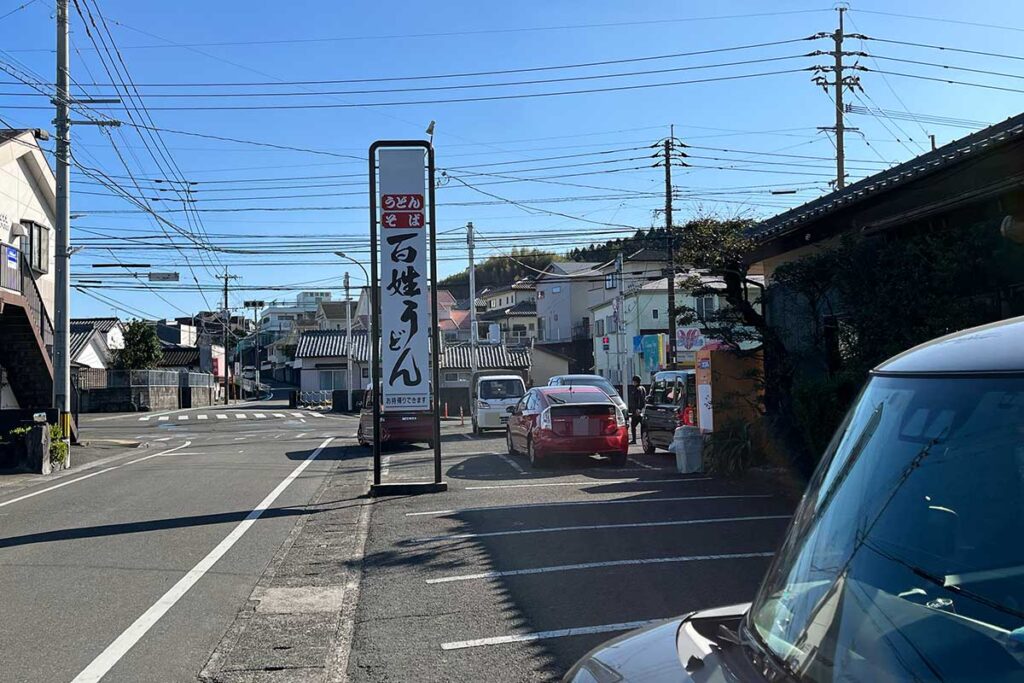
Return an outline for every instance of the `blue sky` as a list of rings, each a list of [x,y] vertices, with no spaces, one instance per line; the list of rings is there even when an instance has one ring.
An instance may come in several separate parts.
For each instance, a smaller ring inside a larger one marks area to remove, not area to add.
[[[155,220],[135,208],[80,172],[73,183],[73,243],[86,247],[73,258],[76,280],[110,278],[110,269],[91,269],[92,263],[149,263],[153,270],[181,272],[183,285],[199,281],[208,292],[111,288],[129,279],[104,279],[104,287],[72,295],[74,316],[110,314],[170,317],[218,305],[216,272],[226,265],[242,288],[230,298],[234,308],[247,298],[288,300],[295,292],[258,290],[270,284],[336,290],[346,269],[360,283],[362,272],[329,253],[338,246],[367,261],[365,150],[374,139],[422,137],[427,122],[436,120],[437,167],[460,179],[438,189],[441,276],[466,267],[460,227],[473,220],[483,257],[523,245],[561,250],[611,237],[625,226],[649,227],[662,203],[663,175],[646,157],[670,129],[688,146],[690,168],[675,171],[678,220],[702,211],[763,218],[827,192],[834,145],[818,127],[833,124],[832,104],[808,71],[610,92],[476,102],[375,106],[370,103],[642,85],[789,70],[827,63],[827,58],[799,56],[832,48],[831,40],[803,41],[742,50],[579,68],[434,80],[284,85],[279,81],[356,80],[534,68],[667,55],[795,39],[836,28],[831,2],[541,2],[347,3],[299,0],[288,3],[88,0],[82,10],[100,10],[157,127],[318,150],[317,154],[162,132],[162,142],[191,189],[199,215],[166,212],[167,220],[223,246],[275,250],[276,254],[209,254],[163,248],[123,251],[128,236],[141,245],[166,242]],[[993,123],[1024,110],[1024,94],[879,74],[877,69],[1024,89],[1016,61],[884,42],[851,40],[846,49],[869,51],[860,80],[867,94],[848,95],[849,104]],[[1024,23],[1024,4],[1001,2],[895,2],[851,1],[846,30],[882,39],[1017,55]],[[851,181],[923,152],[930,132],[942,145],[971,129],[852,114],[847,144]],[[138,132],[126,126],[108,135],[93,126],[74,129],[75,152],[85,164],[102,170],[138,196],[117,152],[143,187],[142,197],[156,196],[168,169],[151,158]],[[54,32],[52,0],[4,0],[0,5],[4,64],[52,81]],[[18,108],[48,103],[11,78],[0,90],[0,117],[16,126],[51,128],[52,110]],[[72,76],[80,83],[110,81],[78,15],[72,10]],[[385,93],[352,92],[579,77],[654,70],[664,73],[500,87]],[[312,92],[347,93],[269,97],[156,97],[168,93]],[[267,105],[329,105],[309,109],[160,110],[164,107],[258,106]],[[879,59],[897,58],[1011,74],[1002,76]],[[265,85],[165,87],[160,84],[265,83]],[[164,199],[151,206],[181,209],[184,204]],[[117,118],[127,118],[117,107],[95,107]],[[683,68],[736,62],[748,63],[689,70]],[[796,189],[797,194],[773,195],[771,189]]]

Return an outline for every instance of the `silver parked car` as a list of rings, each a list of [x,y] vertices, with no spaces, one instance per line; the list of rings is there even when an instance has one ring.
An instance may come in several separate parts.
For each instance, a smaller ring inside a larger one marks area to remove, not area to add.
[[[598,388],[608,395],[620,410],[625,418],[628,416],[628,411],[627,404],[614,386],[605,378],[599,375],[587,374],[567,374],[565,375],[557,375],[550,378],[548,382],[548,386],[593,386]]]

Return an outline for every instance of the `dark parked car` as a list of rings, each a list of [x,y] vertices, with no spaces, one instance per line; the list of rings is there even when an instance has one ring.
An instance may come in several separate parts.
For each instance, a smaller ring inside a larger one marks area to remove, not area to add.
[[[647,403],[643,410],[641,418],[641,440],[645,454],[653,454],[658,448],[667,449],[673,440],[675,430],[680,426],[696,424],[696,399],[695,372],[691,370],[677,370],[657,372],[648,393]]]
[[[381,443],[425,443],[429,446],[433,446],[433,414],[429,412],[419,412],[407,411],[395,412],[381,412]],[[373,393],[371,388],[365,390],[356,437],[360,446],[368,446],[372,444],[373,436]]]
[[[628,449],[628,432],[623,414],[605,392],[594,386],[548,386],[530,389],[512,410],[507,426],[507,446],[510,454],[527,452],[532,466],[538,467],[558,455],[605,455],[617,466],[625,465]]]
[[[692,613],[618,638],[587,654],[566,676],[566,681],[814,681],[1024,681],[1024,517],[1024,317],[944,337],[901,354],[876,368],[827,450],[795,514],[785,540],[752,603]]]

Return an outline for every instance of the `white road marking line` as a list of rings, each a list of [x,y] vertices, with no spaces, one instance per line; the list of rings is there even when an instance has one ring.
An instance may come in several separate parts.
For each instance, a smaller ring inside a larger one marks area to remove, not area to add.
[[[542,527],[531,529],[521,529],[493,532],[454,534],[411,539],[411,543],[420,543],[437,541],[533,534],[596,530],[678,526],[735,522],[789,519],[790,515],[762,515],[756,516],[706,518],[652,522],[569,526],[557,527]]]
[[[168,436],[169,437],[164,437],[156,439],[153,441],[162,442],[168,441],[173,437]]]
[[[235,437],[233,440],[235,441],[239,441],[244,440],[248,437],[242,436],[238,437]]]
[[[260,413],[254,413],[254,417],[258,419],[266,419],[266,414]]]
[[[54,485],[5,501],[0,502],[0,507],[4,507],[23,500],[37,496],[101,474],[129,465],[161,455],[165,455],[185,448],[191,444],[191,441],[187,441],[180,446],[153,454],[124,463],[99,470],[68,481],[63,481]]]
[[[328,445],[331,440],[327,439],[304,460],[283,480],[213,549],[120,635],[77,676],[73,679],[72,683],[94,683],[103,678],[117,663],[235,544],[280,495]]]
[[[187,415],[179,415],[177,419],[180,421],[187,421],[189,418],[189,416]]]
[[[560,486],[576,486],[622,484],[639,484],[708,481],[711,477],[700,477],[698,478],[643,479],[593,479],[584,481],[564,482],[549,482],[532,484],[527,483],[465,487],[465,490],[485,490],[507,488],[514,488]]]
[[[619,631],[629,631],[656,623],[661,620],[642,620],[584,627],[579,627],[555,630],[476,639],[443,643],[441,645],[442,650],[453,650],[533,641],[565,637],[595,634]]]
[[[215,415],[217,419],[227,419],[227,415],[225,414],[219,413]]]
[[[158,421],[166,421],[169,419],[168,416],[164,415],[166,416],[160,416],[158,417]]]
[[[145,422],[151,420],[152,416],[150,415],[150,416],[141,417],[140,416],[139,421]]]
[[[236,413],[235,415],[236,419],[247,419],[247,415],[243,413]]]
[[[474,440],[474,436],[473,438],[470,434],[464,433],[461,435],[468,440]]]
[[[644,463],[632,457],[629,457],[628,460],[634,464],[642,468],[650,470],[657,470],[662,469]]]
[[[515,470],[518,474],[522,475],[526,475],[527,473],[522,467],[509,456],[504,454],[499,453],[495,453],[499,458]]]
[[[285,414],[281,413],[273,413],[273,417],[276,418],[285,418],[286,416]]]
[[[382,476],[386,476],[389,472],[391,457],[390,455],[384,457],[381,462],[382,467],[381,472]]]
[[[466,574],[425,580],[427,584],[435,584],[506,577],[602,568],[623,566],[644,565],[732,559],[742,559],[771,557],[774,553],[770,552],[753,552],[745,553],[698,555],[652,558],[620,560],[584,563],[502,571],[492,571],[473,574]]]
[[[282,435],[280,432],[273,437],[275,439],[280,439]]]
[[[322,418],[326,417],[322,414],[318,413],[309,413],[310,416],[316,418]]]
[[[289,414],[292,415],[290,416],[301,418],[303,417],[303,414],[298,412],[294,412]]]
[[[724,499],[759,498],[772,498],[773,494],[758,494],[754,495],[726,495],[692,496],[639,499],[628,498],[622,499],[571,501],[561,501],[546,503],[529,503],[508,505],[475,507],[456,509],[406,513],[406,516],[418,516],[456,514],[468,512],[551,507],[600,505],[627,504],[639,504],[669,502],[702,501]]]
[[[302,432],[294,437],[297,441],[297,439],[301,439],[303,437],[308,433],[306,432]]]
[[[199,414],[201,415],[197,415],[197,419],[200,420],[206,420],[208,419],[208,415],[204,414]]]

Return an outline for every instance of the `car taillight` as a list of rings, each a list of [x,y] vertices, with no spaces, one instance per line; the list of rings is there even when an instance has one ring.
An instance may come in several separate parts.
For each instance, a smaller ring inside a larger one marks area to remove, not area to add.
[[[540,429],[552,430],[552,423],[551,412],[550,408],[546,408],[540,413],[538,425]]]
[[[615,423],[617,427],[625,426],[626,422],[625,416],[623,411],[616,409],[615,412]]]
[[[616,418],[609,416],[603,418],[602,421],[603,424],[602,433],[606,435],[610,435],[615,434],[622,425],[619,421],[620,412],[616,410]]]

